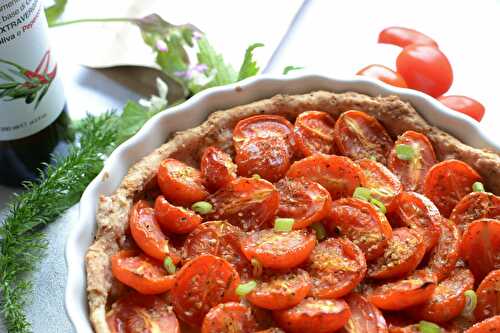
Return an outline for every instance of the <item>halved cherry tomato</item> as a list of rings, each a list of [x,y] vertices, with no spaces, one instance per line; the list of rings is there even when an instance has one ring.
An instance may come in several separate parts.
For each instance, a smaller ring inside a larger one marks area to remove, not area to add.
[[[362,186],[365,182],[365,178],[361,168],[347,157],[331,155],[312,155],[292,164],[287,174],[288,178],[305,178],[318,183],[327,189],[330,193],[333,201],[342,197],[351,197],[356,187]]]
[[[203,182],[200,171],[177,160],[172,158],[167,158],[161,162],[157,176],[159,186],[163,194],[170,202],[181,205],[189,205],[195,202],[203,200],[208,196],[208,193],[203,185]]]
[[[325,333],[333,332],[341,328],[348,320],[351,315],[348,304],[343,300],[306,298],[301,303],[294,307],[286,310],[274,311],[273,316],[280,327],[291,333],[302,333],[306,332]]]
[[[388,155],[393,144],[392,140],[384,128],[377,119],[364,112],[355,110],[351,110],[341,114],[335,125],[334,138],[340,153],[355,160],[366,158],[373,158],[380,162],[385,164]]]
[[[239,301],[235,291],[240,282],[239,275],[229,263],[223,259],[212,255],[201,255],[187,262],[178,272],[175,284],[171,291],[171,294],[174,310],[178,317],[190,325],[199,326],[210,309],[219,304],[234,301]]]
[[[484,320],[478,323],[477,323],[463,333],[496,333],[500,332],[500,315],[497,315],[490,318]]]
[[[483,105],[479,102],[469,97],[457,95],[449,95],[447,96],[441,96],[437,98],[438,100],[446,106],[454,110],[467,115],[478,121],[481,121],[485,113],[485,109]]]
[[[426,267],[433,273],[435,274],[439,282],[446,278],[454,269],[460,256],[460,251],[461,237],[458,229],[453,222],[443,217],[440,224],[441,233],[437,244],[430,254],[429,260]]]
[[[334,131],[335,120],[327,113],[320,111],[307,111],[300,114],[296,119],[294,129],[295,136],[297,143],[297,147],[304,156],[309,156],[318,153],[331,154],[335,154]]]
[[[408,310],[415,318],[436,323],[444,323],[460,315],[465,305],[466,298],[465,300],[464,292],[474,288],[474,278],[470,270],[462,268],[456,268],[451,274],[450,276],[438,284],[429,300],[422,304]]]
[[[343,198],[333,202],[329,216],[325,219],[324,224],[331,233],[337,231],[340,235],[348,238],[362,250],[365,256],[367,261],[375,259],[383,254],[389,240],[392,236],[392,229],[384,214],[383,216],[373,205],[365,201],[354,198]]]
[[[182,234],[191,232],[193,230],[202,222],[202,217],[189,210],[182,207],[172,205],[165,199],[163,195],[161,195],[156,198],[154,207],[156,220],[157,220],[163,229],[169,232]]]
[[[283,178],[274,185],[279,193],[280,199],[280,203],[277,215],[284,218],[294,218],[293,229],[301,229],[321,220],[328,214],[332,202],[330,194],[324,187],[317,183],[304,178],[295,179],[287,178]]]
[[[220,304],[214,307],[208,312],[203,320],[203,323],[201,329],[201,333],[217,333],[254,332],[257,328],[257,324],[252,315],[250,308],[240,303],[232,302]]]
[[[207,199],[212,203],[214,212],[206,217],[215,220],[227,220],[231,223],[240,227],[245,231],[262,229],[275,215],[279,206],[279,193],[272,184],[267,181],[262,179],[246,178],[237,178],[218,190]]]
[[[174,275],[168,275],[160,263],[144,255],[138,255],[137,251],[123,250],[113,255],[111,262],[111,267],[113,275],[116,279],[143,294],[158,294],[166,292],[172,288],[176,279]]]
[[[398,46],[403,47],[413,44],[426,45],[432,46],[437,48],[438,44],[430,37],[416,30],[402,27],[388,27],[380,32],[378,39],[378,43],[390,44]]]
[[[341,297],[347,294],[356,287],[359,282],[364,278],[366,271],[366,262],[362,251],[353,243],[346,239],[340,239],[330,238],[318,244],[311,254],[307,263],[306,269],[310,274],[312,281],[312,288],[310,294],[317,298],[336,298]]]
[[[433,46],[412,44],[405,47],[397,57],[396,64],[397,72],[401,74],[405,80],[409,88],[421,91],[431,96],[436,97],[440,96],[447,92],[453,81],[453,73],[452,68],[446,56],[439,49]]]
[[[350,293],[345,299],[351,311],[351,317],[340,332],[343,333],[387,333],[388,330],[386,322],[380,310],[360,295],[355,293]]]
[[[290,308],[300,303],[307,295],[311,288],[311,280],[308,273],[301,269],[291,271],[282,273],[268,273],[261,277],[257,282],[256,288],[246,296],[247,300],[256,306],[266,309],[273,310],[280,310]]]
[[[142,295],[136,292],[132,292],[113,303],[111,309],[106,315],[106,322],[111,333],[154,333],[158,331],[172,333],[180,333],[180,328],[179,323],[170,305],[166,302],[164,298],[157,296]]]
[[[236,174],[237,166],[233,162],[230,155],[218,148],[214,147],[207,147],[203,153],[200,165],[201,176],[204,184],[209,190],[214,191],[225,185],[236,178]]]
[[[368,295],[368,300],[380,309],[387,310],[400,310],[424,303],[430,299],[436,287],[436,281],[435,276],[429,274],[419,271],[407,278],[393,282],[388,282],[377,287],[370,291]]]
[[[409,191],[415,191],[420,192],[422,189],[424,178],[430,168],[437,162],[434,150],[432,145],[428,138],[423,134],[412,131],[407,131],[400,135],[397,140],[394,147],[391,151],[388,160],[388,166],[391,171],[398,176],[403,186],[404,190]],[[414,153],[412,158],[408,160],[403,160],[398,158],[395,147],[401,144],[410,145],[413,149]]]
[[[255,333],[285,333],[284,331],[279,328],[273,327],[271,328],[269,328],[265,330],[262,330]]]
[[[423,192],[428,198],[432,200],[444,217],[448,217],[455,206],[465,195],[471,192],[473,183],[482,180],[480,175],[471,167],[462,161],[451,159],[439,163],[430,168],[425,178],[423,186]]]
[[[134,206],[129,221],[130,229],[133,239],[141,249],[143,251],[148,255],[159,260],[164,260],[167,256],[171,257],[174,263],[180,262],[180,257],[175,253],[175,249],[169,245],[169,240],[162,231],[155,217],[155,211],[152,207],[140,208],[146,205],[143,201],[139,201]]]
[[[464,232],[461,247],[462,256],[467,262],[477,281],[481,281],[489,272],[500,267],[500,256],[498,255],[500,252],[500,220],[490,219],[479,219],[468,225]]]
[[[482,218],[500,219],[500,197],[497,196],[491,193],[483,192],[473,192],[463,197],[457,204],[451,213],[450,218],[458,227],[461,232],[473,221]]]
[[[385,66],[378,64],[373,64],[365,67],[360,70],[355,74],[359,75],[366,76],[374,78],[384,82],[390,85],[403,88],[407,88],[407,85],[404,79],[400,74]]]
[[[363,171],[365,176],[366,181],[365,186],[372,189],[371,196],[384,204],[386,208],[390,211],[392,207],[391,206],[394,197],[402,191],[402,184],[396,176],[381,163],[368,159],[361,159],[363,160],[356,161]]]
[[[420,229],[424,231],[422,235],[426,247],[426,251],[430,251],[437,243],[439,239],[441,231],[440,228],[441,217],[439,211],[433,203],[427,197],[415,192],[402,192],[394,199],[393,206],[393,216],[398,224],[415,229]]]
[[[241,247],[244,254],[249,260],[255,258],[261,263],[263,267],[267,267],[277,269],[284,269],[296,267],[307,259],[315,247],[316,241],[314,234],[305,229],[295,230],[288,232],[277,232],[272,229],[266,229],[247,234],[247,235],[241,239]]]
[[[377,260],[368,267],[368,276],[377,279],[383,279],[403,277],[414,270],[418,265],[422,259],[425,253],[425,244],[421,235],[417,230],[402,227],[400,228],[393,229],[393,236],[390,240],[383,256],[378,258]]]
[[[482,281],[476,291],[477,299],[477,305],[474,314],[476,320],[482,320],[492,316],[500,314],[500,269],[497,269],[490,272]]]
[[[281,116],[273,115],[256,115],[239,121],[233,131],[233,140],[236,152],[236,156],[235,161],[238,166],[238,174],[249,177],[255,173],[270,181],[277,181],[285,174],[289,167],[295,150],[295,141],[293,131],[293,126],[288,120]]]

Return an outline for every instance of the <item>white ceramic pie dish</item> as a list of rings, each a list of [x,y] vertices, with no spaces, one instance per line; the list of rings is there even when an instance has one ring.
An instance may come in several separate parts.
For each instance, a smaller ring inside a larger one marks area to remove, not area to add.
[[[353,91],[370,95],[397,95],[403,100],[410,102],[417,111],[431,124],[449,132],[468,145],[500,151],[500,144],[484,135],[476,122],[461,114],[447,108],[431,97],[417,91],[393,87],[372,79],[358,76],[351,79],[336,79],[319,75],[310,75],[279,76],[262,75],[232,85],[210,89],[198,94],[185,103],[169,109],[157,115],[147,122],[137,134],[117,148],[106,161],[103,170],[87,187],[81,199],[79,220],[74,225],[66,244],[66,260],[68,271],[65,299],[66,309],[69,317],[78,333],[89,333],[93,332],[88,316],[84,256],[93,239],[95,228],[95,216],[99,195],[110,195],[119,185],[131,166],[165,142],[172,133],[197,126],[203,122],[213,111],[226,109],[236,106],[271,97],[277,94],[299,94],[317,90],[326,90],[336,92]]]

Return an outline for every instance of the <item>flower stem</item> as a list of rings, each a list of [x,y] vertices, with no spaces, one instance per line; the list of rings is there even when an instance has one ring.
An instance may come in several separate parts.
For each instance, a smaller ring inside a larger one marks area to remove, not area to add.
[[[88,23],[109,22],[132,22],[136,19],[130,18],[92,18],[88,19],[81,19],[58,22],[55,22],[49,25],[49,27],[56,27],[74,24],[83,23]]]

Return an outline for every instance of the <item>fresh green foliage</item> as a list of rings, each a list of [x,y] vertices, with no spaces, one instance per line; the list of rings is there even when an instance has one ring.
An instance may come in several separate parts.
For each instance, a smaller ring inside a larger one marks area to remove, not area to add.
[[[290,65],[284,68],[283,73],[285,75],[289,73],[291,71],[293,71],[303,69],[303,67],[299,67]]]
[[[67,2],[67,0],[54,0],[54,5],[50,6],[45,9],[45,15],[46,15],[49,26],[53,25],[60,17],[63,13],[65,9]]]
[[[244,59],[239,71],[238,77],[238,81],[243,80],[243,79],[257,75],[260,69],[257,63],[253,58],[253,52],[256,48],[265,46],[261,43],[254,43],[248,47],[245,53]]]
[[[237,81],[238,75],[234,69],[231,65],[226,63],[221,54],[217,53],[216,51],[208,41],[207,37],[202,37],[198,42],[198,46],[199,50],[197,56],[198,62],[207,66],[207,72],[215,71],[215,77],[204,87],[209,89],[209,87],[226,85]]]

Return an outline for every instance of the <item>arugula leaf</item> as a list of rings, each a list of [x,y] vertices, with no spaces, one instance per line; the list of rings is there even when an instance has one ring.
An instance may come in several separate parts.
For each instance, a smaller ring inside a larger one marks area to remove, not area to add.
[[[237,73],[231,65],[226,63],[223,58],[222,55],[218,54],[212,46],[208,41],[206,37],[202,37],[198,42],[198,46],[199,50],[197,54],[197,59],[200,64],[205,64],[208,68],[208,72],[215,71],[215,76],[212,81],[211,81],[204,86],[204,89],[211,87],[225,85],[236,82],[238,77]]]
[[[48,25],[50,26],[57,21],[57,20],[63,13],[65,9],[67,2],[67,0],[54,0],[54,4],[45,9],[45,14],[47,18]]]
[[[289,73],[291,71],[293,71],[303,69],[303,67],[298,67],[290,65],[284,68],[283,73],[285,75]]]
[[[244,59],[239,71],[238,77],[238,81],[242,80],[249,77],[257,75],[260,69],[257,64],[253,59],[253,52],[256,48],[265,46],[261,43],[254,43],[248,47],[245,53]]]

